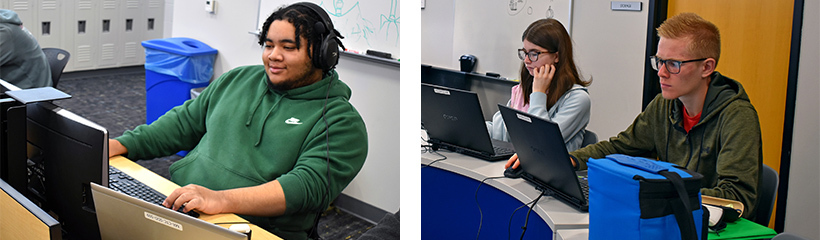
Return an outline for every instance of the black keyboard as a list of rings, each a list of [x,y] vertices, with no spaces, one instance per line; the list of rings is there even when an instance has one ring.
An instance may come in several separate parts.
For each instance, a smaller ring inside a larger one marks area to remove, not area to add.
[[[109,188],[126,194],[127,195],[152,203],[162,206],[163,201],[168,197],[116,168],[112,166],[109,166]],[[188,211],[186,214],[195,218],[199,217],[198,213],[194,211]]]
[[[516,150],[504,147],[494,146],[493,147],[495,154],[495,155],[499,155],[514,154]]]
[[[581,187],[582,193],[583,193],[586,200],[588,201],[589,197],[589,190],[588,179],[585,177],[581,178],[579,178],[579,182]]]

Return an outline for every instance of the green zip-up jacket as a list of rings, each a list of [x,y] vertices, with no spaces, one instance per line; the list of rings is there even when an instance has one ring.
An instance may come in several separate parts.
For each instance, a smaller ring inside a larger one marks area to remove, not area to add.
[[[187,156],[170,166],[171,180],[179,185],[198,184],[213,190],[220,190],[260,185],[275,180],[279,180],[284,192],[287,206],[284,215],[275,217],[241,216],[285,239],[306,239],[308,230],[313,226],[316,213],[326,208],[330,199],[334,199],[352,180],[363,166],[367,153],[367,135],[364,122],[358,112],[348,101],[351,95],[351,89],[339,79],[335,71],[314,84],[282,92],[269,89],[267,76],[262,65],[235,68],[224,74],[208,86],[198,97],[172,109],[150,125],[141,125],[117,138],[128,150],[127,157],[131,159],[149,159],[160,156],[166,156],[185,149],[192,149]],[[322,111],[326,104],[326,121],[322,119]],[[326,195],[327,184],[330,184],[330,196]],[[330,182],[325,176],[330,168]],[[330,167],[326,157],[329,151]]]
[[[762,143],[760,127],[757,113],[740,83],[715,72],[706,95],[700,121],[692,127],[688,133],[683,129],[683,105],[679,99],[669,100],[665,99],[659,94],[634,121],[626,130],[609,139],[586,147],[570,153],[579,163],[579,169],[586,169],[586,163],[589,158],[602,158],[608,155],[617,153],[635,156],[655,157],[659,160],[674,163],[700,173],[704,176],[702,184],[701,194],[740,201],[746,206],[742,217],[749,218],[753,215],[757,201],[762,160]]]

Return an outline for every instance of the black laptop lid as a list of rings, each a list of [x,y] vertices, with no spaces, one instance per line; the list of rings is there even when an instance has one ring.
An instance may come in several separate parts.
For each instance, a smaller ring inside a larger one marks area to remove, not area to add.
[[[477,94],[472,92],[438,86],[430,84],[421,83],[421,120],[425,128],[430,139],[490,154],[494,153],[492,143],[485,123],[483,117]]]
[[[538,180],[539,184],[544,184],[552,190],[571,197],[570,201],[583,205],[587,202],[581,189],[575,170],[572,165],[558,124],[499,104],[499,108],[505,123],[512,142],[517,152],[523,171]]]

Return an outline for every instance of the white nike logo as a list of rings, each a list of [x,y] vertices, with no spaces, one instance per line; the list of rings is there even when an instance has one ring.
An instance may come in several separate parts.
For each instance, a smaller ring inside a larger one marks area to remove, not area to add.
[[[299,119],[292,117],[288,119],[284,122],[287,124],[299,125],[302,124]]]

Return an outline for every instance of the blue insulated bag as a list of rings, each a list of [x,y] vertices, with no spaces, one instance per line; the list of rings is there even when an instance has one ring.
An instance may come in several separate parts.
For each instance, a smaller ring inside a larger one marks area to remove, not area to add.
[[[646,240],[665,239],[706,239],[703,229],[703,214],[700,191],[702,175],[670,163],[618,154],[614,154],[602,159],[592,159],[588,160],[589,206],[590,221],[589,226],[589,239],[642,239]]]

